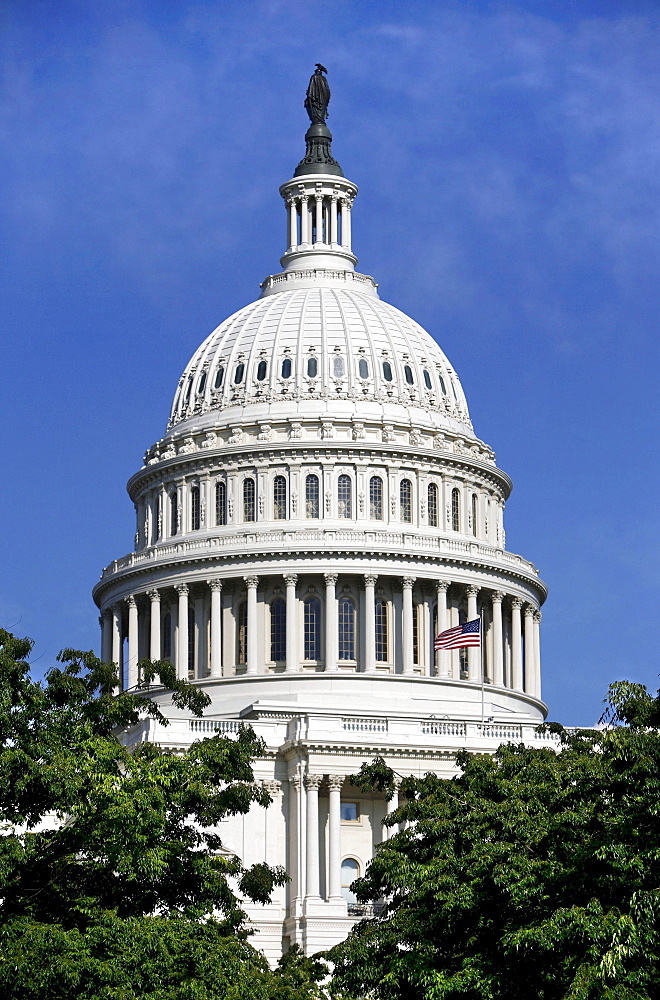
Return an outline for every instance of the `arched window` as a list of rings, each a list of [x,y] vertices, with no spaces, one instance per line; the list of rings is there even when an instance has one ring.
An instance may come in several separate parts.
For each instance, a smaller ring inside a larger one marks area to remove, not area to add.
[[[456,487],[452,489],[451,498],[451,516],[452,530],[456,531],[460,531],[460,490]]]
[[[436,483],[429,484],[427,493],[428,499],[428,522],[430,526],[437,527],[438,525],[438,488]]]
[[[304,660],[319,660],[321,657],[321,623],[320,619],[321,611],[319,598],[311,597],[304,600]]]
[[[172,617],[170,613],[167,613],[163,619],[162,632],[162,654],[164,659],[172,662],[173,637],[172,634]]]
[[[307,518],[319,518],[320,514],[319,507],[319,477],[313,473],[306,476],[305,485],[305,513]]]
[[[400,484],[400,520],[407,523],[412,523],[412,485],[410,479],[403,479]]]
[[[238,621],[237,638],[238,642],[237,657],[237,663],[242,664],[246,664],[248,651],[247,638],[247,625],[248,621],[247,608],[247,602],[243,601],[239,606],[238,611]]]
[[[273,485],[273,515],[274,519],[286,519],[287,515],[287,486],[285,476],[279,475],[274,478]]]
[[[392,370],[391,365],[389,361],[383,361],[382,366],[383,376],[386,381],[391,382],[393,378]]]
[[[478,499],[476,494],[472,494],[471,501],[472,530],[472,535],[477,536],[478,534]]]
[[[368,362],[364,358],[360,358],[358,365],[359,373],[360,378],[364,379],[368,378],[369,374]]]
[[[428,370],[424,369],[423,375],[425,384],[427,389],[432,390],[431,376]]]
[[[216,482],[215,493],[215,521],[216,525],[225,525],[227,522],[226,485],[223,481]]]
[[[442,376],[440,374],[438,375],[442,392],[445,395],[447,395],[447,391],[445,382]]]
[[[404,373],[406,381],[410,385],[414,384],[414,379],[412,370],[409,365],[404,365]]]
[[[341,876],[342,896],[349,906],[357,905],[357,900],[355,895],[350,888],[352,884],[359,876],[359,866],[357,861],[352,858],[345,858],[341,864]]]
[[[375,605],[375,657],[376,661],[386,662],[388,659],[388,627],[387,604],[386,600],[376,600]]]
[[[292,371],[292,362],[290,358],[286,358],[282,360],[281,375],[282,379],[287,379],[291,377]]]
[[[214,382],[214,389],[219,390],[223,384],[224,374],[224,368],[221,364],[217,370]]]
[[[343,474],[338,477],[338,517],[352,518],[352,486],[350,476]]]
[[[271,635],[271,660],[275,662],[281,662],[286,660],[286,601],[282,598],[276,598],[271,602],[270,609]]]
[[[377,476],[370,477],[369,489],[370,497],[370,515],[371,519],[383,520],[383,482],[381,477]]]
[[[310,378],[316,378],[318,371],[318,363],[316,357],[311,356],[308,360],[307,365],[307,376]]]
[[[355,660],[355,606],[352,599],[344,597],[339,600],[338,605],[338,656],[339,660]]]
[[[241,383],[243,379],[245,368],[245,364],[241,362],[237,364],[234,377],[234,383],[237,384]]]
[[[255,483],[254,479],[250,477],[245,479],[243,485],[243,520],[247,522],[255,521]]]
[[[258,381],[264,381],[266,377],[267,371],[267,362],[264,360],[260,360],[257,366],[257,370],[256,377]]]
[[[193,374],[189,378],[186,390],[185,401],[186,406],[189,403],[192,389],[193,379]]]
[[[170,534],[173,536],[178,535],[179,527],[178,493],[175,491],[170,494]]]
[[[196,391],[198,396],[203,395],[205,389],[207,377],[207,372],[203,371],[200,377]]]
[[[201,511],[200,490],[199,486],[192,486],[190,494],[191,504],[191,531],[199,530],[201,525]]]

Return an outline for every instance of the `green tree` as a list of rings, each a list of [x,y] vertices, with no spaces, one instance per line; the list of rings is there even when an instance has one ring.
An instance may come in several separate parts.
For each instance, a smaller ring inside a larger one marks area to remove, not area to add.
[[[610,688],[605,730],[568,733],[555,726],[561,741],[560,751],[503,745],[494,756],[459,754],[460,775],[448,781],[431,775],[402,782],[403,803],[389,821],[407,825],[379,848],[364,877],[353,886],[360,901],[385,900],[383,915],[356,925],[347,941],[328,953],[335,966],[334,987],[381,1000],[585,1000],[656,1000],[660,992],[660,704],[642,686],[621,683]],[[391,794],[393,772],[378,758],[355,778],[363,788],[378,788]]]
[[[174,703],[199,715],[210,699],[176,675],[168,661],[140,663],[145,690],[116,694],[116,670],[90,653],[64,650],[42,684],[31,679],[27,661],[32,643],[0,629],[0,995],[7,1000],[55,1000],[62,998],[172,1000],[263,1000],[275,996],[290,1000],[319,996],[318,977],[290,975],[285,968],[271,974],[263,957],[248,944],[245,916],[233,887],[250,900],[267,901],[274,886],[285,882],[285,872],[260,864],[247,868],[225,849],[216,827],[224,817],[247,812],[253,802],[266,806],[270,796],[254,781],[251,760],[265,749],[250,727],[242,729],[235,739],[218,736],[196,742],[186,751],[170,752],[144,742],[129,752],[114,734],[147,715],[168,722],[148,695],[148,685],[157,679],[171,691]]]

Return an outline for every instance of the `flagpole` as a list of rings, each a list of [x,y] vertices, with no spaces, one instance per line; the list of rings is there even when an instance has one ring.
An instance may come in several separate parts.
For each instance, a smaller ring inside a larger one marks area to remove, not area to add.
[[[485,710],[484,701],[485,693],[484,689],[485,673],[485,651],[483,631],[483,617],[480,615],[480,633],[481,669],[481,723],[483,728],[485,720]]]

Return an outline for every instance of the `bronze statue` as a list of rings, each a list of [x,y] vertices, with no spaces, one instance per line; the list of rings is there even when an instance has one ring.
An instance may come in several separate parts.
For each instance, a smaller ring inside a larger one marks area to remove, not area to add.
[[[320,63],[316,63],[316,70],[310,79],[304,104],[312,124],[323,124],[328,115],[328,106],[330,99],[330,90],[327,79],[323,74],[327,73],[327,69]]]

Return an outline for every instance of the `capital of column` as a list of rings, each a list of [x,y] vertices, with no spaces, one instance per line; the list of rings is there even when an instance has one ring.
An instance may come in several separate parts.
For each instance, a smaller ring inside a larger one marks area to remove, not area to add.
[[[272,779],[270,780],[264,780],[261,782],[262,786],[269,794],[274,796],[280,794],[281,790],[281,782],[277,780]]]
[[[340,775],[328,775],[328,785],[331,790],[341,790],[343,786],[344,782],[344,776]]]
[[[211,591],[220,592],[223,588],[223,581],[215,579],[217,580],[207,580],[207,584]]]
[[[468,597],[477,597],[479,593],[479,587],[472,585],[467,585],[466,588],[466,593]]]
[[[412,589],[416,581],[416,578],[410,577],[403,577],[402,580],[404,590],[408,590]]]
[[[134,595],[129,595],[129,596],[125,598],[125,602],[128,607],[131,608],[135,608],[136,606],[136,600]]]
[[[535,612],[534,606],[526,604],[524,609],[524,613],[525,617],[533,617]]]
[[[542,614],[539,610],[535,610],[537,611],[534,611],[534,620],[536,624],[540,625],[542,618]]]
[[[512,597],[512,606],[514,609],[518,609],[522,608],[523,603],[522,599],[518,597],[514,597],[513,599]]]
[[[337,582],[338,578],[338,573],[324,573],[324,579],[327,586],[335,586]]]
[[[370,587],[374,587],[378,579],[378,575],[370,574],[365,574],[364,577],[365,586]]]
[[[304,778],[304,785],[307,790],[313,789],[312,790],[318,789],[323,779],[323,775],[311,774],[307,774]]]
[[[160,601],[160,592],[156,589],[152,589],[147,591],[147,595],[152,603]]]
[[[180,596],[187,596],[189,593],[189,586],[184,583],[182,584],[177,584],[174,588]]]
[[[499,603],[501,604],[505,597],[505,593],[500,591],[493,592],[491,597],[492,603]]]
[[[244,581],[248,589],[257,589],[259,580],[258,576],[245,576]]]
[[[436,581],[436,588],[439,593],[446,593],[450,585],[449,581]]]
[[[296,586],[298,579],[298,574],[294,573],[284,574],[283,578],[287,586]]]

